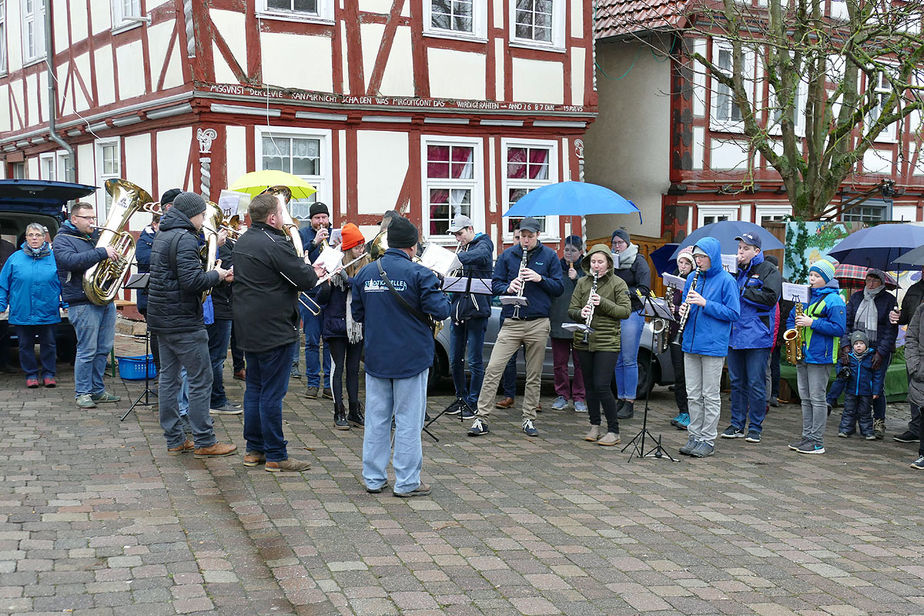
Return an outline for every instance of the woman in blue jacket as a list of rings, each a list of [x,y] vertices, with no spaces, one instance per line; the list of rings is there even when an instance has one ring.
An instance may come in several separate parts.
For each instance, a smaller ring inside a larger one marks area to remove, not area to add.
[[[26,227],[26,240],[19,250],[8,259],[0,272],[0,313],[10,308],[9,323],[15,328],[19,341],[20,364],[26,375],[26,385],[30,388],[38,388],[41,380],[46,387],[56,387],[56,357],[55,324],[61,321],[59,312],[61,289],[56,263],[50,245],[44,239],[46,234],[43,225],[32,223]],[[33,344],[37,336],[40,346],[40,367],[36,361]]]

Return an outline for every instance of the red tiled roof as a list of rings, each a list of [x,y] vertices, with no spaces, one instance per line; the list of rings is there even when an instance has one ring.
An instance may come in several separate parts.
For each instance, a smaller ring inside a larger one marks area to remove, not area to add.
[[[666,30],[675,29],[683,25],[686,11],[689,0],[596,0],[595,8],[594,37],[600,39],[631,33],[654,30]]]

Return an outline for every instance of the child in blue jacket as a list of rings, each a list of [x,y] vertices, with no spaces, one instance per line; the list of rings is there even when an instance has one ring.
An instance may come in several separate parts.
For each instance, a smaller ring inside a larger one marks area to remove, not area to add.
[[[871,410],[872,400],[879,398],[877,392],[881,390],[883,377],[881,371],[873,370],[872,366],[875,351],[870,349],[865,331],[859,330],[852,333],[850,337],[852,352],[848,352],[848,363],[846,368],[850,373],[845,390],[846,394],[844,407],[838,433],[839,437],[846,438],[855,433],[858,424],[862,436],[869,440],[875,440]]]

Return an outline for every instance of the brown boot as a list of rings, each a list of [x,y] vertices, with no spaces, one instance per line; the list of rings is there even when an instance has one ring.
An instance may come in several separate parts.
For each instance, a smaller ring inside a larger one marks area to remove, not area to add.
[[[597,444],[603,446],[614,446],[620,443],[621,441],[619,434],[611,432],[607,432],[604,436],[597,441]]]
[[[205,458],[222,456],[226,456],[231,454],[237,450],[237,446],[233,444],[216,442],[216,443],[208,447],[198,448],[194,450],[194,458]]]
[[[584,440],[590,442],[596,442],[601,437],[602,433],[601,426],[597,425],[591,425],[589,430],[587,434],[585,435]]]
[[[247,467],[253,467],[257,466],[266,462],[265,454],[263,452],[253,451],[247,451],[243,459],[243,465]]]
[[[168,455],[175,456],[195,450],[194,442],[188,438],[184,443],[178,446],[172,448],[168,448]]]
[[[506,397],[496,402],[496,408],[505,409],[511,408],[515,402],[512,397]]]
[[[310,469],[310,463],[292,458],[286,458],[288,459],[276,462],[266,461],[265,471],[269,472],[302,472]]]

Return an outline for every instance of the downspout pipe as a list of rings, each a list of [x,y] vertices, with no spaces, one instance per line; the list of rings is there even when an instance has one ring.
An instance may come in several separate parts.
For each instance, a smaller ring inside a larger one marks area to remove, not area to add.
[[[76,158],[74,148],[56,132],[57,100],[56,75],[54,74],[53,57],[52,23],[51,4],[49,0],[44,0],[45,7],[44,15],[46,63],[48,75],[49,121],[49,137],[63,148],[68,156],[68,162],[65,169],[65,182],[76,182]]]

